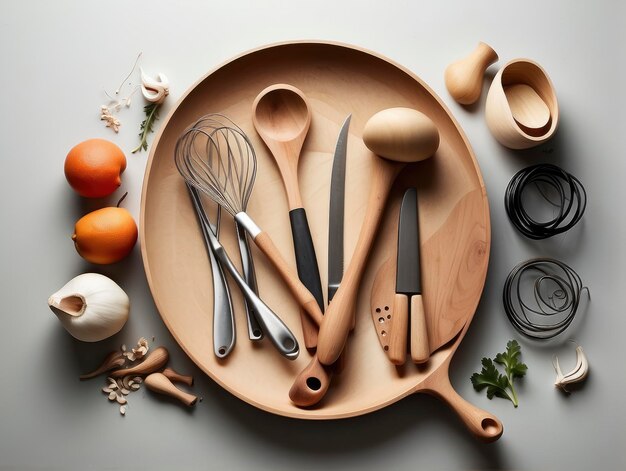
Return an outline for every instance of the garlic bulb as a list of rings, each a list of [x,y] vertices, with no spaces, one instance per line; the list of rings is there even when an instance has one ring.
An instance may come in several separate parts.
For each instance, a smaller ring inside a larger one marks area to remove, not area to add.
[[[154,103],[161,104],[169,93],[169,82],[165,74],[159,73],[156,80],[149,77],[144,73],[143,69],[141,69],[141,78],[142,82],[141,86],[142,94],[147,101]]]
[[[574,368],[568,374],[563,374],[558,361],[558,357],[555,358],[553,365],[557,374],[557,377],[555,381],[555,386],[568,393],[568,386],[577,383],[584,381],[588,375],[589,371],[589,365],[588,360],[581,346],[579,344],[576,349],[577,360]]]
[[[79,340],[90,342],[100,341],[113,335],[120,331],[127,321],[129,315],[130,303],[127,294],[112,280],[106,276],[94,273],[85,273],[74,278],[47,300],[51,309],[57,316],[64,327],[71,335]]]

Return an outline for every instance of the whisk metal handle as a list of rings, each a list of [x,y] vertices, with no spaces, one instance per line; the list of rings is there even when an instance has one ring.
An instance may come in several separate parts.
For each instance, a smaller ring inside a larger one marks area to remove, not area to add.
[[[212,274],[213,294],[213,342],[214,354],[219,358],[225,358],[231,351],[235,343],[235,324],[230,293],[224,273],[216,258],[210,242],[210,235],[213,229],[204,209],[198,193],[197,189],[188,184],[187,186],[198,218],[209,256]]]
[[[258,316],[257,318],[263,330],[268,336],[276,348],[282,355],[291,360],[295,360],[299,354],[299,345],[294,335],[282,321],[252,290],[246,283],[228,256],[225,250],[211,229],[206,232],[211,249],[223,268],[229,272],[240,289],[246,301],[252,304]]]
[[[258,295],[258,289],[253,261],[245,231],[240,226],[236,221],[235,226],[243,272],[243,277],[247,284],[256,295]],[[256,317],[257,315],[253,304],[245,299],[245,306],[249,339],[253,341],[261,340],[264,337],[263,332]]]
[[[213,234],[209,234],[215,255],[232,276],[236,283],[239,287],[245,299],[254,306],[255,311],[258,315],[258,320],[262,328],[277,349],[282,355],[291,360],[295,360],[299,354],[299,345],[294,335],[282,321],[252,290],[241,276],[228,256],[226,252],[217,239]]]

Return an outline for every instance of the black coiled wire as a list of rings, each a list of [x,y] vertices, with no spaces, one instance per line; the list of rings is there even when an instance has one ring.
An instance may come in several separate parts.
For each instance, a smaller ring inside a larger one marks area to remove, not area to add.
[[[550,258],[536,258],[521,263],[514,267],[506,279],[503,291],[503,301],[506,314],[511,323],[521,334],[534,339],[549,339],[555,337],[567,329],[575,318],[579,308],[582,292],[586,290],[589,296],[589,289],[583,286],[580,276],[570,267],[564,263]]]
[[[585,210],[587,201],[585,189],[577,178],[555,165],[551,164],[538,164],[523,169],[516,173],[508,184],[505,194],[505,206],[507,214],[513,225],[526,237],[536,240],[545,239],[569,230],[581,219]],[[556,214],[550,220],[542,222],[533,219],[529,214],[523,204],[523,193],[530,185],[534,186],[544,199],[557,209]],[[553,190],[558,196],[558,201],[549,198],[544,189]]]

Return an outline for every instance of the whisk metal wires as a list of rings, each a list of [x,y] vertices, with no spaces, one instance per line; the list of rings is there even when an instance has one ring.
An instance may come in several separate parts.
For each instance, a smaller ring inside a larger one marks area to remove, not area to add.
[[[256,155],[249,139],[240,127],[223,115],[214,114],[202,117],[183,133],[176,146],[176,164],[181,174],[193,185],[210,196],[217,203],[234,216],[238,213],[245,212],[251,195],[256,175]]]

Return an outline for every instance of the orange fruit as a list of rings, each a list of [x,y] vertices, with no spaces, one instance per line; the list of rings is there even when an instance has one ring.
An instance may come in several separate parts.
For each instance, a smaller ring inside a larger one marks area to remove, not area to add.
[[[122,150],[112,142],[102,139],[89,139],[73,147],[66,156],[64,167],[65,175],[70,185],[79,195],[90,198],[104,197],[114,192],[121,185],[121,173],[126,169],[126,158]]]
[[[88,261],[97,264],[108,264],[116,262],[126,257],[132,250],[136,242],[138,234],[136,223],[131,215],[126,209],[117,207],[107,207],[88,213],[76,222],[72,239],[79,254]]]

